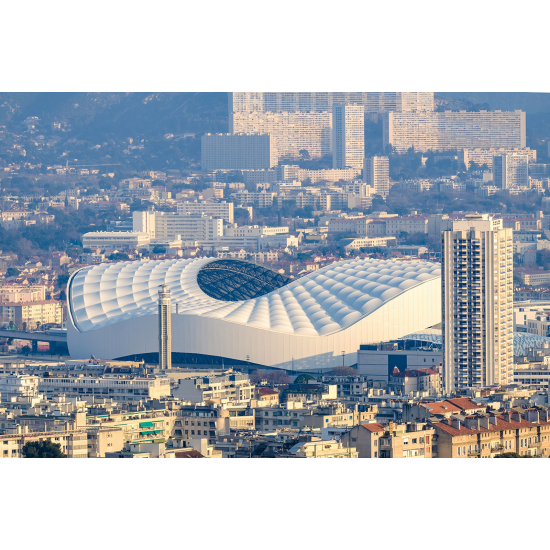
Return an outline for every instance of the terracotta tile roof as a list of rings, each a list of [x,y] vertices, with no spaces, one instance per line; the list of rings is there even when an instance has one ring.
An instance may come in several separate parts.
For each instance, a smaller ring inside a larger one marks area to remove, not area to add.
[[[264,396],[277,394],[278,393],[270,388],[264,387],[265,388],[260,388],[258,389],[258,393],[260,396]]]
[[[478,405],[469,399],[467,398],[457,398],[453,399],[449,399],[445,401],[452,404],[462,410],[477,409],[484,409],[485,407]]]
[[[506,421],[501,414],[500,416],[495,416],[497,424],[489,423],[489,429],[481,426],[479,429],[470,429],[461,423],[460,429],[454,427],[442,422],[434,424],[434,427],[450,435],[468,435],[486,432],[493,432],[505,430],[514,430],[520,428],[532,428],[538,425],[548,425],[550,422],[543,421],[539,421],[539,423],[532,423],[525,420],[516,421],[511,419],[510,422]]]
[[[361,424],[361,426],[371,432],[374,432],[385,431],[386,428],[383,424],[379,423],[368,423],[366,424]]]
[[[440,414],[453,413],[457,413],[462,410],[448,401],[443,401],[441,402],[428,402],[420,403],[419,406],[426,409],[429,413],[433,415]]]
[[[201,453],[193,449],[192,450],[175,452],[175,457],[178,458],[205,458]]]

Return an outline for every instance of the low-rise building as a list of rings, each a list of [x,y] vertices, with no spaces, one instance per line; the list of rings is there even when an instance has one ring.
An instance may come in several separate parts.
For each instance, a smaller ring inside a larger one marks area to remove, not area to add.
[[[297,458],[359,458],[359,454],[355,448],[344,446],[342,441],[330,440],[320,440],[318,441],[314,441],[299,443],[294,446],[289,450],[289,454]]]

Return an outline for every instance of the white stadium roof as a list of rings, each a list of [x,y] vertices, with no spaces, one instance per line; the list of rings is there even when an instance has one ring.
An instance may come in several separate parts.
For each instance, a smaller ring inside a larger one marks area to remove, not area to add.
[[[73,274],[69,283],[69,346],[72,355],[94,354],[99,357],[111,358],[158,351],[156,330],[159,286],[166,283],[171,294],[173,315],[178,307],[178,315],[172,316],[172,352],[195,353],[241,359],[250,353],[252,362],[285,368],[289,361],[310,356],[310,362],[322,350],[324,367],[327,355],[341,357],[341,351],[352,354],[367,340],[381,341],[424,329],[440,321],[440,264],[422,261],[358,259],[335,263],[296,280],[290,280],[262,267],[242,261],[205,258],[104,264],[87,267]],[[282,350],[253,353],[252,344],[249,351],[237,351],[231,341],[246,328],[247,338],[257,338],[256,346],[283,346]],[[129,326],[128,338],[113,342],[113,334]],[[148,325],[148,344],[138,334],[143,323]],[[207,343],[201,335],[193,332],[198,324],[209,334]],[[318,346],[302,338],[323,340]],[[291,339],[277,340],[274,335],[288,335]],[[326,340],[330,335],[342,335],[342,339]],[[372,326],[363,324],[368,319]]]

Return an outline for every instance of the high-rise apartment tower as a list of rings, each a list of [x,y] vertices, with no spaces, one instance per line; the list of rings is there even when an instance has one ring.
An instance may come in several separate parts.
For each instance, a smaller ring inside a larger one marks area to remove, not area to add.
[[[169,369],[172,367],[171,360],[171,301],[170,292],[164,283],[160,288],[158,302],[159,330],[159,369]]]
[[[362,105],[334,104],[332,108],[332,124],[333,169],[356,168],[362,168],[364,157],[364,109]]]
[[[389,192],[389,157],[373,156],[375,157],[365,157],[363,168],[363,180],[374,189],[374,193],[386,197]]]
[[[529,158],[527,154],[522,154],[509,153],[494,156],[493,161],[493,184],[503,189],[508,189],[520,186],[529,186],[529,176],[528,172]]]
[[[442,231],[442,302],[443,370],[445,391],[449,393],[466,387],[484,387],[513,382],[513,229],[503,229],[502,219],[494,219],[486,214],[467,215],[465,219],[452,222],[452,229]]]

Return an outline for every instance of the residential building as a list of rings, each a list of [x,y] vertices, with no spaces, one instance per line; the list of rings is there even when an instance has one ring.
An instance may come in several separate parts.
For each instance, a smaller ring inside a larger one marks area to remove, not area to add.
[[[550,271],[540,270],[532,270],[522,269],[517,271],[517,273],[520,277],[524,285],[529,286],[542,286],[550,284]]]
[[[244,374],[230,372],[222,375],[216,376],[185,378],[179,379],[179,384],[173,391],[174,396],[194,403],[198,403],[215,400],[219,400],[220,403],[239,402],[250,401],[254,396],[255,385],[251,384],[248,375]]]
[[[458,112],[449,111],[441,112],[389,112],[384,115],[383,126],[383,146],[391,145],[398,153],[403,153],[412,148],[418,152],[437,151],[457,149],[502,148],[526,148],[526,138],[525,111],[504,112],[500,111]]]
[[[470,164],[474,163],[477,166],[481,168],[485,164],[488,170],[492,170],[493,166],[493,159],[497,156],[505,154],[522,154],[527,155],[530,168],[536,160],[536,149],[530,149],[528,146],[523,148],[481,148],[471,149],[465,148],[462,152],[462,156],[458,158],[464,163],[466,169],[470,169]]]
[[[332,112],[262,112],[256,111],[254,112],[234,112],[229,114],[230,126],[230,132],[235,134],[242,133],[269,134],[272,146],[277,150],[279,159],[300,158],[305,150],[311,159],[331,154]]]
[[[84,248],[120,249],[122,250],[131,249],[137,249],[147,246],[150,242],[150,237],[148,233],[130,232],[108,232],[100,231],[98,232],[90,232],[83,235],[82,242]]]
[[[214,445],[219,437],[230,434],[230,421],[229,412],[216,403],[208,405],[198,403],[191,405],[184,405],[178,411],[174,422],[173,437],[185,439],[203,438],[207,438],[210,445]]]
[[[394,235],[399,236],[402,232],[410,234],[418,233],[427,234],[428,232],[428,216],[401,216],[403,217],[389,218],[385,220],[386,226],[386,236]]]
[[[513,372],[513,230],[502,228],[502,220],[493,218],[486,214],[474,214],[453,222],[451,230],[442,231],[442,316],[444,356],[443,367],[445,391],[449,393],[461,388],[476,386],[488,386],[512,383]]]
[[[312,440],[312,441],[296,444],[289,450],[289,454],[294,456],[296,458],[359,458],[359,455],[357,451],[354,447],[348,447],[343,445],[342,441],[332,440]]]
[[[341,239],[340,244],[347,250],[358,250],[362,248],[371,248],[386,247],[391,246],[396,244],[396,237],[375,237],[371,238],[363,237],[352,239]]]
[[[203,170],[210,171],[221,169],[239,170],[254,169],[268,169],[278,164],[278,154],[269,134],[242,134],[234,133],[232,134],[203,134],[201,141],[201,165]]]
[[[359,169],[363,167],[364,151],[364,106],[338,103],[333,105],[332,110],[332,141],[333,169],[337,169],[354,168]]]
[[[468,416],[463,419],[452,417],[446,420],[432,424],[437,438],[437,447],[433,450],[437,458],[492,458],[497,455],[507,452],[514,452],[524,456],[537,456],[545,458],[550,457],[550,425],[547,409],[533,408],[525,410],[523,415],[514,410],[499,415],[495,414],[481,414]]]
[[[372,157],[365,157],[363,167],[363,180],[373,189],[375,194],[385,197],[389,194],[389,158],[382,156],[376,156]]]
[[[292,112],[296,111],[309,112],[316,112],[331,111],[334,103],[356,104],[363,106],[365,113],[381,113],[389,111],[407,112],[414,111],[434,111],[434,92],[229,92],[229,113],[236,112],[268,111],[275,112]]]
[[[495,156],[493,160],[493,184],[502,189],[506,189],[524,186],[529,186],[528,161],[528,154],[510,153]]]
[[[167,377],[159,376],[148,376],[147,378],[127,376],[104,376],[100,378],[87,376],[77,377],[52,376],[40,378],[39,383],[39,391],[47,397],[62,395],[69,397],[79,397],[86,401],[99,397],[109,397],[121,401],[138,401],[144,399],[160,398],[170,395],[170,381]]]
[[[8,322],[12,321],[16,326],[21,327],[25,326],[28,329],[34,329],[47,324],[63,324],[63,303],[53,300],[43,300],[41,301],[19,302],[6,302],[0,303],[0,317],[4,322]]]
[[[202,201],[200,202],[196,201],[182,201],[177,204],[177,214],[203,214],[217,218],[221,218],[229,223],[234,223],[234,207],[233,203],[224,201],[219,202],[209,201]]]
[[[23,458],[23,448],[27,443],[47,440],[55,444],[59,444],[61,451],[69,458],[88,458],[87,439],[87,434],[86,430],[43,432],[35,432],[29,433],[26,428],[20,429],[21,433],[0,436],[0,458]]]
[[[422,369],[399,371],[398,367],[394,367],[394,371],[390,377],[389,382],[389,386],[400,395],[406,396],[417,393],[425,393],[431,396],[439,396],[442,392],[442,385],[441,374],[436,370],[429,368]]]
[[[359,458],[432,458],[433,454],[432,446],[435,432],[433,428],[425,423],[418,422],[401,424],[390,422],[387,426],[380,423],[363,423],[354,427],[340,437],[340,442],[345,446],[352,446],[357,448]]]
[[[43,301],[46,299],[45,290],[46,289],[45,285],[22,285],[10,283],[0,284],[0,303],[32,302]]]
[[[245,191],[238,192],[233,194],[237,202],[246,205],[250,204],[258,207],[259,208],[268,208],[272,206],[274,198],[277,194],[273,192],[267,192],[264,190],[260,192],[249,192],[245,190]]]

